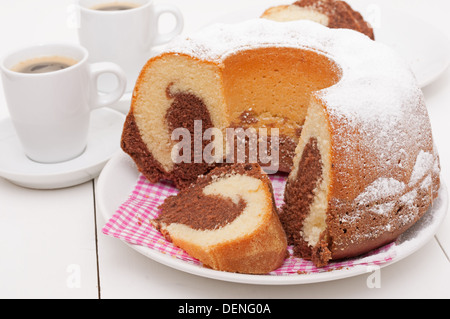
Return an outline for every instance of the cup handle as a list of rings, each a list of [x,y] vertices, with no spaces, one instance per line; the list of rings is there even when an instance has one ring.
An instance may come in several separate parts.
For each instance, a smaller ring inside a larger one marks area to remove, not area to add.
[[[154,46],[164,44],[170,41],[182,32],[184,27],[184,18],[182,12],[176,6],[168,4],[157,4],[154,8],[155,19],[156,23],[158,23],[160,16],[165,13],[170,13],[175,17],[176,21],[176,25],[173,30],[167,33],[162,34],[158,32],[153,42]]]
[[[123,95],[126,89],[127,81],[126,76],[123,70],[116,64],[109,62],[101,62],[97,63],[89,64],[89,69],[91,80],[91,84],[94,89],[90,91],[90,105],[92,109],[104,107],[112,104],[118,101]],[[118,81],[118,86],[114,91],[104,94],[100,94],[98,88],[98,79],[100,75],[106,73],[111,73],[115,75]]]

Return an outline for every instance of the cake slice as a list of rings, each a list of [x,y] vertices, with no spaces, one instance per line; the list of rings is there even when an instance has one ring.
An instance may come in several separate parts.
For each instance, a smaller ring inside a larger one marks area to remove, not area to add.
[[[310,20],[321,24],[330,28],[340,28],[351,29],[363,33],[373,40],[375,39],[373,29],[368,22],[365,21],[361,14],[357,11],[353,10],[351,6],[344,1],[334,0],[300,0],[288,5],[281,5],[269,8],[265,11],[261,17],[267,19],[282,22],[298,20]]]
[[[207,175],[200,176],[197,182],[182,190],[175,196],[168,197],[160,207],[162,213],[151,222],[167,239],[193,257],[199,260],[206,266],[216,270],[231,272],[254,274],[265,274],[279,267],[286,256],[287,250],[287,238],[279,220],[270,180],[258,164],[234,164],[216,168]]]

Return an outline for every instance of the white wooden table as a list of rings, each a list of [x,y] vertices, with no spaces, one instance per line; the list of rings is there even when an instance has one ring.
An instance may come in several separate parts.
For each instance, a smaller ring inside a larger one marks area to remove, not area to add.
[[[100,233],[105,221],[96,209],[96,179],[70,188],[54,190],[35,190],[19,187],[0,177],[0,298],[221,298],[450,298],[450,214],[445,220],[435,237],[416,253],[380,271],[380,288],[372,288],[367,284],[369,274],[328,282],[304,285],[282,286],[263,286],[224,282],[191,275],[162,265],[143,256],[119,241]],[[72,0],[0,0],[0,56],[12,49],[32,43],[58,41],[78,41],[73,15]],[[442,177],[447,183],[450,179],[450,127],[447,122],[450,117],[450,70],[447,70],[439,79],[424,89],[442,165]],[[222,15],[259,4],[271,5],[286,2],[275,0],[216,1],[200,0],[159,0],[178,5],[185,17],[185,33],[195,30]],[[449,2],[445,0],[391,0],[391,5],[419,17],[445,32],[450,38]],[[9,117],[2,90],[0,96],[0,119]],[[164,24],[168,29],[171,22],[169,18]],[[387,0],[373,0],[374,4]]]

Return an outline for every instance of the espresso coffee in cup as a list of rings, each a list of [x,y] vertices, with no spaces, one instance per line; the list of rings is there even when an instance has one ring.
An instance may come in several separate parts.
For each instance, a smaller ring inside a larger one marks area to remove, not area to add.
[[[130,2],[113,2],[109,3],[105,3],[91,7],[91,9],[95,10],[106,11],[119,11],[132,9],[136,8],[140,6],[139,4]]]
[[[35,74],[52,72],[62,70],[74,65],[79,62],[74,59],[69,57],[59,56],[44,56],[40,57],[33,58],[20,62],[12,67],[11,70],[16,72],[30,74]]]

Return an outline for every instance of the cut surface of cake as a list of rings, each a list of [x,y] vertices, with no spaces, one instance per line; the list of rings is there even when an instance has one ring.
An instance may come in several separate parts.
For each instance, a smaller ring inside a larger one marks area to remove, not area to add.
[[[321,24],[330,28],[342,28],[351,29],[363,33],[373,40],[375,39],[374,33],[373,29],[367,21],[365,21],[361,14],[344,1],[334,0],[300,0],[288,5],[282,5],[269,8],[262,14],[262,18],[268,19],[280,22],[299,20],[310,20]]]
[[[285,192],[285,202],[280,218],[289,240],[298,256],[313,260],[317,266],[324,266],[331,260],[356,256],[394,240],[422,216],[438,194],[440,168],[424,97],[410,68],[392,49],[352,30],[328,28],[310,21],[294,21],[281,23],[264,19],[257,19],[235,24],[217,24],[171,44],[164,52],[148,61],[137,81],[122,138],[122,147],[135,161],[139,170],[152,182],[164,179],[172,180],[178,188],[184,188],[222,162],[197,162],[195,151],[188,157],[193,161],[180,163],[173,160],[174,150],[178,142],[174,133],[180,127],[186,129],[191,139],[189,143],[200,145],[200,154],[212,146],[219,153],[226,146],[219,134],[208,141],[207,134],[210,128],[220,132],[232,127],[279,128],[280,171],[290,171]],[[196,121],[201,123],[201,140],[195,137]],[[229,154],[226,148],[221,154]]]
[[[272,187],[269,179],[258,164],[237,164],[224,166],[215,169],[206,176],[200,176],[197,182],[189,187],[182,190],[175,196],[168,197],[161,206],[161,215],[152,222],[162,234],[175,245],[181,248],[208,267],[223,271],[253,274],[265,274],[279,267],[286,256],[287,248],[286,236],[279,220],[277,211],[273,197]]]

